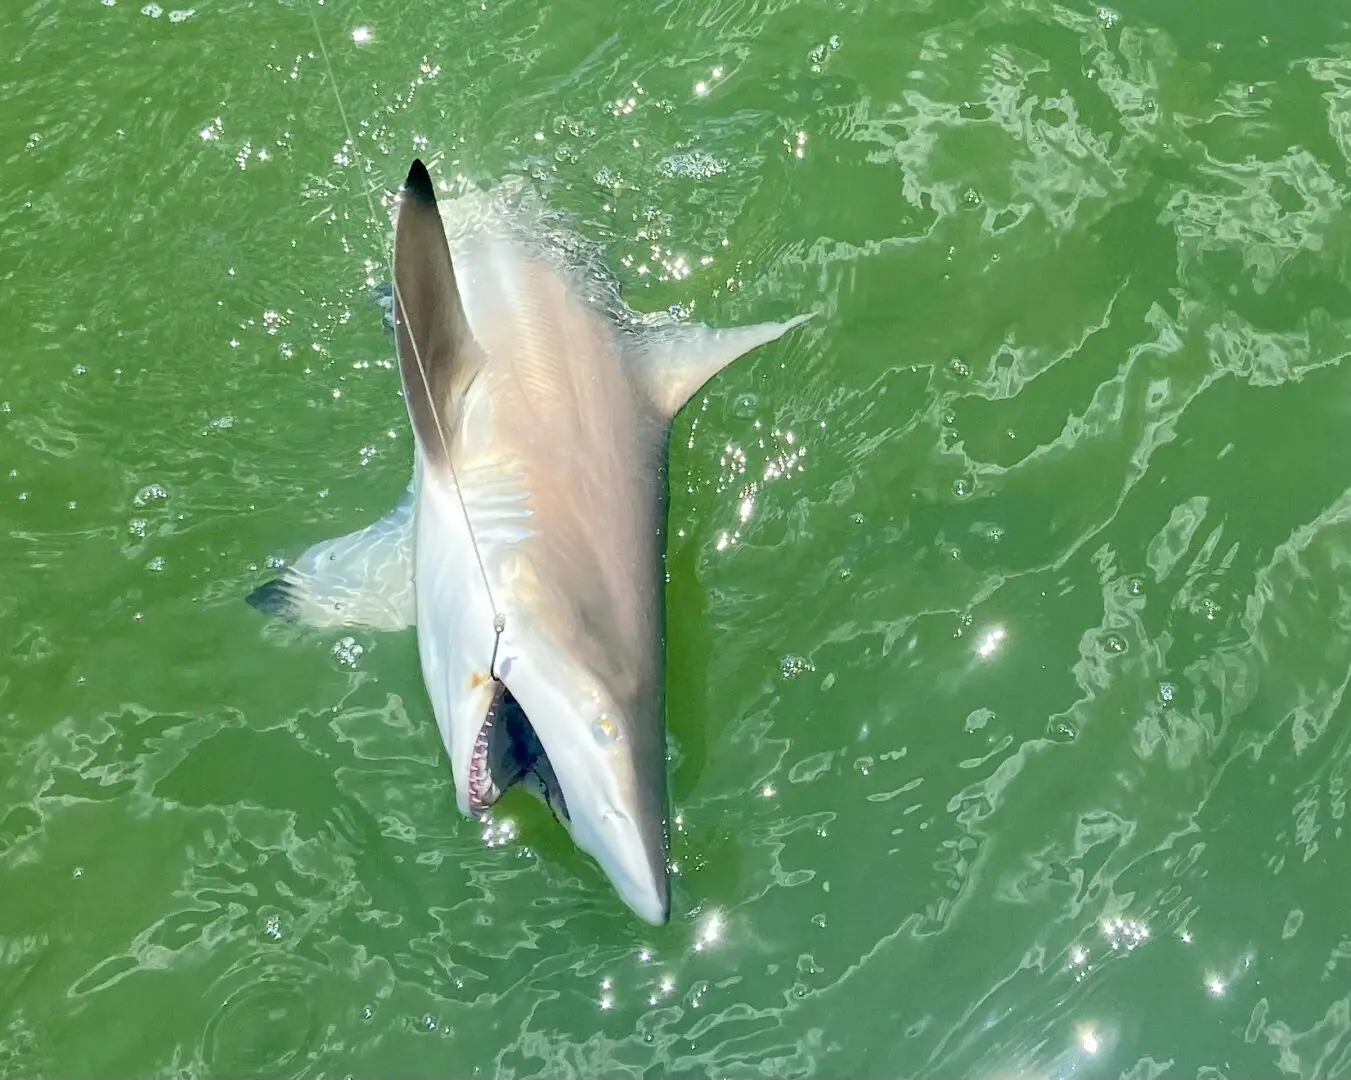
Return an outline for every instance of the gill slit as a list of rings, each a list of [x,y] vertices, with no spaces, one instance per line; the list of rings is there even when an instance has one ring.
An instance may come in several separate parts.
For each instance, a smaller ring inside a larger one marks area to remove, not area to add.
[[[448,440],[439,414],[435,414],[437,432],[490,606],[494,613],[493,618],[494,641],[488,674],[495,680],[501,681],[496,672],[497,657],[506,622],[506,616],[497,605],[461,486],[450,457]],[[315,36],[346,136],[353,153],[357,153],[357,145],[335,76],[330,55],[322,35],[316,9],[324,0],[309,0],[308,9]],[[417,343],[410,332],[409,337],[424,390],[431,399],[431,389],[424,362]],[[404,324],[408,324],[407,314],[391,264],[390,271],[391,291]],[[379,220],[370,188],[365,186],[363,193],[368,205],[372,224],[378,225]]]

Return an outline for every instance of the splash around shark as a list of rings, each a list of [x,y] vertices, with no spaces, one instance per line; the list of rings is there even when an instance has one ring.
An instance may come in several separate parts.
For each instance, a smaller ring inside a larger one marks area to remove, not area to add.
[[[778,338],[811,316],[722,330],[632,313],[598,260],[578,259],[585,245],[517,190],[468,195],[439,205],[426,167],[414,160],[399,197],[394,230],[392,308],[399,369],[415,440],[413,476],[406,492],[384,518],[357,532],[317,544],[247,598],[265,612],[319,627],[357,626],[394,631],[415,626],[425,686],[450,762],[458,806],[465,815],[480,816],[513,784],[525,784],[546,800],[578,846],[595,859],[632,910],[654,925],[669,920],[667,768],[664,729],[664,547],[669,429],[674,416],[707,381],[735,358]]]

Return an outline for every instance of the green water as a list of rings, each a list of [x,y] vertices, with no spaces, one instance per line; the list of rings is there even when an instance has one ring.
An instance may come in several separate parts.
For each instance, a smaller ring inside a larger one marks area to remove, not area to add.
[[[1046,0],[668,0],[658,3],[199,2],[189,16],[127,0],[37,1],[0,7],[0,1070],[6,1076],[426,1076],[1227,1077],[1351,1075],[1351,703],[1351,23],[1342,4],[1137,0],[1114,11]],[[275,560],[383,514],[405,485],[411,446],[389,343],[365,294],[387,255],[383,202],[416,154],[480,182],[523,173],[605,249],[634,306],[729,324],[819,310],[814,323],[731,368],[679,418],[673,439],[668,664],[676,875],[671,926],[640,924],[541,806],[516,792],[488,830],[459,816],[409,634],[320,633],[269,623],[242,601]]]

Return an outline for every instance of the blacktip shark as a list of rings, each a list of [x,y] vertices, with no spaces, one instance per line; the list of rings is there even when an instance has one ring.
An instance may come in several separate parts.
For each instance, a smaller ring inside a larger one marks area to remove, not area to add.
[[[542,796],[636,914],[654,925],[669,921],[667,790],[664,721],[664,541],[669,431],[675,415],[706,382],[730,362],[811,317],[722,330],[633,313],[597,260],[577,259],[580,241],[519,195],[470,192],[439,207],[431,179],[421,160],[414,162],[399,196],[394,230],[393,321],[402,386],[415,437],[413,478],[405,494],[384,518],[357,532],[316,545],[247,599],[259,609],[318,627],[359,626],[393,631],[415,625],[425,686],[450,761],[458,807],[477,817],[518,781]]]

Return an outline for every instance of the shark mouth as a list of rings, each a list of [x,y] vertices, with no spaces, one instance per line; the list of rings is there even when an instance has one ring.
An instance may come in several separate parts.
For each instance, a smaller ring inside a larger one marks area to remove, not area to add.
[[[564,795],[543,746],[524,711],[504,683],[496,681],[493,700],[477,736],[471,758],[468,783],[470,811],[475,814],[483,814],[513,785],[521,783],[544,801],[562,821],[567,822],[569,818]]]

